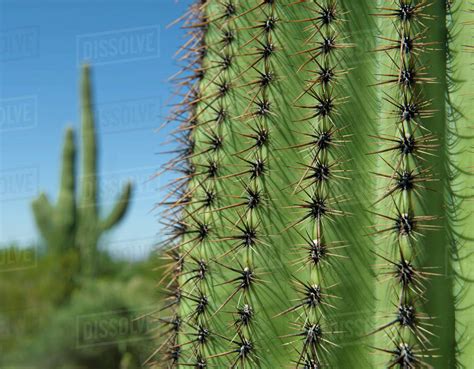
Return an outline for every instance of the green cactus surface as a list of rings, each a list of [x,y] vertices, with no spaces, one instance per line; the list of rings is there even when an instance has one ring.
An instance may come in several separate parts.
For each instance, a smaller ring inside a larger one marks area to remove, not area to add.
[[[70,250],[76,250],[80,256],[81,272],[85,275],[95,275],[98,241],[102,234],[120,222],[126,213],[132,193],[132,186],[130,182],[126,185],[109,215],[102,219],[100,217],[98,192],[97,183],[98,179],[97,168],[97,149],[90,70],[90,66],[86,65],[82,67],[81,95],[82,129],[82,173],[80,177],[80,197],[78,198],[76,191],[76,146],[73,128],[66,129],[65,141],[62,156],[62,168],[59,195],[56,206],[52,204],[43,192],[33,203],[32,206],[37,226],[50,249],[56,252],[64,252]]]
[[[164,287],[169,294],[158,314],[160,343],[147,361],[159,368],[333,368],[468,369],[474,364],[473,229],[473,124],[472,46],[473,4],[468,1],[422,0],[198,0],[180,20],[190,39],[181,48],[182,73],[174,77],[181,99],[170,118],[177,144],[176,155],[163,170],[174,173],[163,201],[164,254],[169,261]]]

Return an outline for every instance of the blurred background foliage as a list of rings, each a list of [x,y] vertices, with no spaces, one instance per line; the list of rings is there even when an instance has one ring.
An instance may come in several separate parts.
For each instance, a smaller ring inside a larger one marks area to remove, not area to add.
[[[77,281],[73,274],[78,258],[71,250],[62,254],[52,253],[44,246],[21,247],[12,244],[9,248],[0,249],[0,348],[0,368],[72,369],[87,368],[126,369],[139,368],[153,348],[154,322],[149,313],[156,309],[158,298],[156,284],[161,276],[156,270],[159,260],[151,255],[146,260],[134,261],[115,259],[105,252],[99,252],[99,274],[94,278]],[[35,257],[34,264],[14,271],[8,267],[26,255]],[[70,275],[58,274],[58,270],[71,271]]]
[[[155,346],[153,340],[153,314],[159,300],[157,285],[161,278],[159,261],[151,255],[139,261],[115,258],[105,251],[103,235],[123,219],[132,200],[132,185],[128,183],[119,197],[112,212],[105,219],[101,218],[97,168],[98,156],[90,66],[83,66],[81,79],[82,135],[82,176],[76,176],[76,146],[73,139],[74,131],[69,128],[66,132],[61,165],[60,188],[56,203],[52,203],[44,193],[34,200],[32,208],[43,243],[36,245],[10,245],[0,248],[0,368],[45,369],[131,369],[140,368]],[[76,194],[76,187],[82,191]]]

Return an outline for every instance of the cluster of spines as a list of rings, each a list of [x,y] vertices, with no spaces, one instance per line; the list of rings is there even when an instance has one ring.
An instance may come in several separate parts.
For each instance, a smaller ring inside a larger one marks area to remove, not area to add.
[[[345,179],[340,147],[344,144],[343,124],[337,111],[346,98],[342,96],[336,85],[346,72],[340,68],[344,49],[351,46],[344,41],[340,33],[343,13],[336,0],[316,0],[292,5],[305,7],[308,18],[296,20],[297,23],[304,24],[307,37],[303,43],[306,48],[298,53],[305,60],[297,71],[308,76],[306,85],[295,101],[295,106],[302,111],[303,118],[297,121],[301,142],[290,148],[300,150],[306,162],[300,163],[298,181],[293,184],[293,193],[304,197],[303,201],[292,207],[300,211],[297,220],[290,224],[288,229],[299,233],[305,242],[302,248],[304,256],[296,261],[298,275],[307,276],[307,281],[300,277],[295,277],[296,290],[299,295],[295,304],[279,315],[292,314],[298,319],[292,324],[297,333],[288,335],[296,349],[297,357],[294,361],[296,368],[320,368],[331,364],[330,354],[337,345],[333,342],[335,332],[330,328],[335,325],[331,318],[330,310],[334,308],[334,296],[331,291],[330,274],[337,273],[328,266],[334,265],[334,258],[340,256],[336,250],[344,246],[341,240],[331,239],[331,224],[338,224],[337,219],[347,214],[339,208],[345,199],[341,191],[340,181]]]
[[[424,271],[419,258],[423,232],[436,227],[429,222],[436,220],[434,216],[422,215],[423,194],[427,189],[426,184],[434,180],[423,158],[436,147],[435,138],[424,124],[425,119],[431,117],[430,102],[423,98],[423,85],[434,82],[427,74],[421,55],[432,44],[425,41],[425,21],[429,19],[425,9],[430,5],[424,0],[396,0],[393,4],[382,7],[378,15],[387,19],[394,26],[393,35],[381,36],[381,45],[377,50],[385,55],[390,66],[390,71],[382,75],[379,85],[391,87],[384,97],[390,109],[387,120],[390,128],[383,127],[384,130],[393,130],[396,134],[376,136],[386,145],[376,152],[381,156],[383,170],[375,174],[385,182],[387,186],[377,201],[385,211],[375,213],[383,222],[373,234],[381,238],[381,244],[386,245],[388,240],[388,256],[377,253],[382,261],[385,274],[393,285],[387,291],[393,291],[392,297],[393,311],[384,316],[387,321],[377,328],[374,334],[385,334],[392,347],[376,347],[382,352],[390,355],[388,367],[397,368],[429,368],[426,359],[431,353],[430,342],[429,317],[422,312],[425,292],[424,281],[431,273]]]

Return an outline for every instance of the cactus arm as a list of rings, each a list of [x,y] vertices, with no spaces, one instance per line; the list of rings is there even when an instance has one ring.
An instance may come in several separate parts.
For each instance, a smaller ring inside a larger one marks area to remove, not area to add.
[[[451,244],[453,259],[456,305],[456,335],[457,363],[460,368],[468,368],[474,361],[474,315],[471,310],[474,303],[474,270],[472,266],[474,262],[474,255],[472,251],[474,236],[474,188],[472,184],[474,169],[474,131],[472,121],[474,114],[474,104],[472,68],[474,61],[474,47],[472,37],[472,33],[474,25],[474,8],[471,1],[454,1],[448,13],[448,27],[450,34],[449,73],[447,103],[448,113],[447,146],[450,157],[448,164],[449,184],[447,203],[450,212]]]
[[[98,201],[97,184],[97,146],[95,128],[94,122],[93,101],[91,82],[91,70],[89,65],[84,65],[82,70],[81,85],[81,100],[82,122],[82,178],[80,204],[81,208],[80,210],[88,221],[95,222],[98,216],[97,201]]]
[[[72,247],[75,234],[76,216],[75,189],[75,156],[76,152],[74,140],[74,131],[70,128],[66,130],[62,156],[62,165],[59,196],[55,207],[51,204],[45,194],[41,194],[38,199],[33,202],[32,206],[37,225],[43,237],[52,248],[57,251]]]
[[[99,227],[102,232],[107,230],[111,228],[120,222],[123,218],[128,210],[132,195],[133,187],[131,183],[127,183],[117,201],[113,209],[109,215],[104,219],[100,221]]]
[[[36,224],[41,234],[45,240],[49,241],[53,225],[52,222],[54,209],[45,193],[41,193],[32,203],[32,208]]]
[[[371,36],[377,33],[377,19],[368,14],[374,3],[372,0],[338,1],[346,13],[343,36],[349,38],[345,41],[355,46],[344,51],[345,56],[343,66],[347,71],[347,81],[340,83],[344,90],[342,95],[348,97],[347,103],[343,105],[341,123],[348,126],[344,133],[348,135],[342,156],[347,163],[349,181],[342,181],[342,191],[349,199],[346,211],[352,215],[345,218],[341,226],[338,226],[339,239],[347,240],[348,247],[342,253],[348,260],[342,262],[338,275],[340,290],[337,294],[342,298],[342,303],[337,306],[336,325],[343,333],[335,335],[341,348],[335,352],[334,367],[355,369],[362,368],[377,368],[372,350],[366,347],[373,346],[373,337],[367,334],[375,329],[375,298],[374,294],[375,286],[374,272],[375,256],[373,252],[377,247],[373,238],[367,236],[374,221],[371,211],[377,198],[377,184],[369,180],[372,172],[376,171],[376,156],[367,154],[373,150],[374,139],[369,136],[369,132],[377,133],[377,116],[379,107],[380,95],[371,85],[375,83],[378,62],[377,54],[373,52],[376,46],[376,39]]]
[[[55,218],[58,227],[62,227],[65,234],[70,234],[74,233],[73,228],[75,224],[76,216],[75,182],[75,172],[76,150],[74,139],[74,132],[72,128],[67,128],[65,135],[65,139],[62,156],[62,164],[60,185],[60,189],[57,204],[55,210],[56,215]]]

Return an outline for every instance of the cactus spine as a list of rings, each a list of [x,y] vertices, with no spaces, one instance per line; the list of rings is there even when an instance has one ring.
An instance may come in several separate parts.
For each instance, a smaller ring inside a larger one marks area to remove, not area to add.
[[[169,295],[158,319],[168,334],[149,360],[159,367],[232,368],[456,368],[455,362],[468,363],[469,349],[456,351],[449,342],[456,342],[456,324],[472,328],[472,318],[457,319],[456,290],[464,289],[468,254],[459,244],[471,239],[466,225],[473,208],[459,203],[459,199],[472,196],[472,188],[459,190],[459,181],[470,179],[468,169],[473,157],[460,159],[451,140],[461,148],[472,148],[472,139],[452,131],[467,124],[463,114],[453,114],[464,108],[464,100],[455,109],[453,101],[461,98],[457,85],[466,93],[466,81],[452,82],[453,72],[468,78],[465,64],[456,53],[465,37],[462,17],[468,7],[437,1],[379,1],[378,9],[371,1],[204,0],[194,4],[182,19],[191,39],[182,49],[187,65],[177,80],[183,97],[170,120],[179,124],[174,133],[180,145],[178,156],[164,168],[179,173],[163,202],[167,237],[168,274],[172,276],[167,288]],[[453,165],[459,161],[466,170]]]
[[[132,187],[130,183],[126,185],[111,212],[105,219],[100,219],[97,183],[97,150],[90,70],[89,66],[85,65],[82,70],[81,87],[82,133],[82,142],[83,150],[82,157],[81,196],[77,200],[76,189],[76,148],[73,128],[68,128],[66,131],[62,157],[62,168],[59,197],[56,205],[52,205],[45,194],[43,193],[33,202],[32,206],[37,226],[48,245],[55,253],[73,249],[80,253],[82,272],[86,275],[93,275],[95,271],[97,245],[101,235],[119,222],[124,216],[128,207],[131,195]]]

